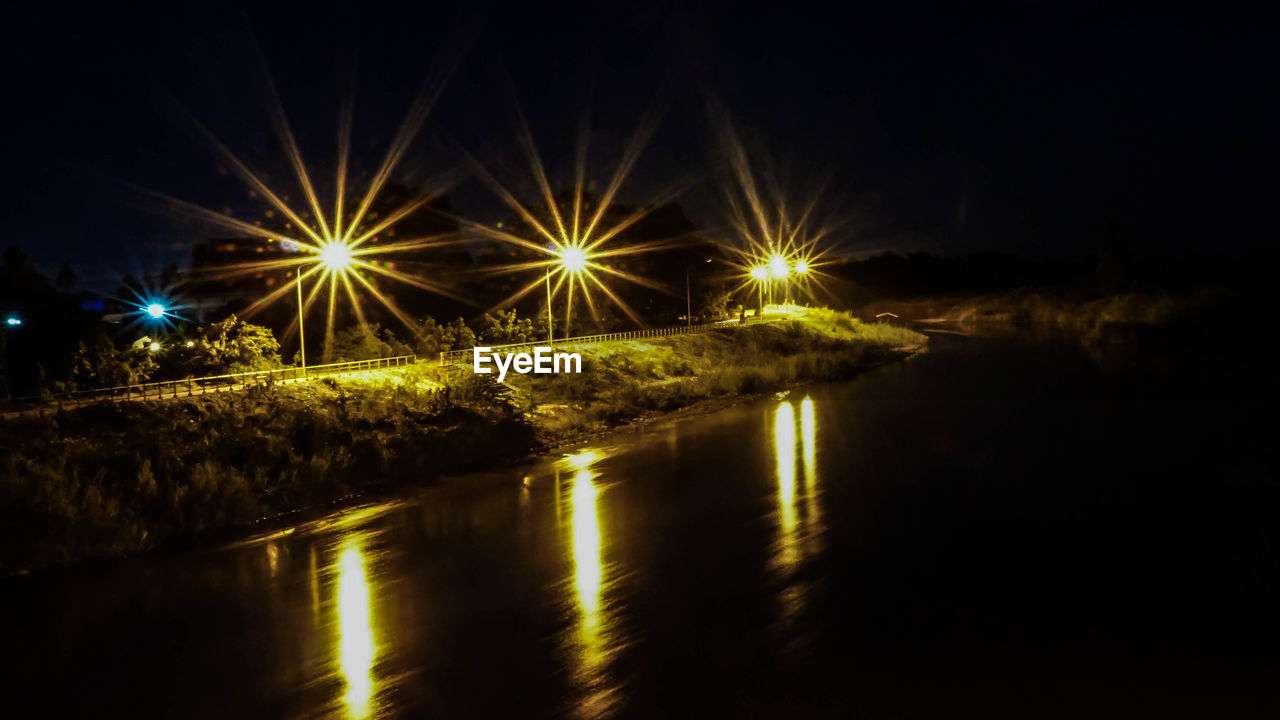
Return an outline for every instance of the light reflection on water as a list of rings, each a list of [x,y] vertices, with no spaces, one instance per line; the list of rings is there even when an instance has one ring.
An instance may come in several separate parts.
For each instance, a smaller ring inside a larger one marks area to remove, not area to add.
[[[309,609],[313,635],[319,642],[308,651],[306,666],[313,686],[325,688],[324,716],[361,720],[382,715],[378,695],[387,689],[387,678],[379,678],[376,667],[380,656],[386,649],[378,636],[378,578],[371,565],[373,530],[340,525],[337,535],[312,537],[306,551],[305,607]],[[273,554],[270,542],[266,552]]]
[[[782,626],[789,626],[803,608],[808,589],[795,579],[795,573],[805,559],[820,552],[820,536],[822,532],[816,457],[816,420],[813,399],[807,395],[800,404],[799,435],[795,410],[792,402],[784,400],[774,410],[773,434],[777,483],[777,535],[773,563],[782,582],[779,597]],[[804,488],[797,488],[796,466],[798,459],[802,467]],[[801,452],[797,458],[797,444]]]
[[[371,590],[366,565],[364,549],[359,535],[353,534],[343,541],[338,560],[337,593],[338,635],[337,660],[346,688],[343,699],[347,717],[355,719],[367,718],[371,715],[374,684],[373,666],[376,654],[371,607]]]
[[[790,401],[784,401],[775,409],[774,438],[778,492],[780,535],[779,539],[780,551],[778,559],[784,570],[790,570],[798,560],[796,529],[795,484],[796,442],[794,410]]]
[[[573,572],[572,582],[575,595],[577,618],[571,643],[576,655],[575,679],[584,695],[577,709],[584,716],[595,717],[607,712],[612,704],[616,686],[611,680],[606,668],[610,653],[609,620],[603,597],[606,582],[601,521],[598,502],[601,489],[597,483],[598,474],[592,466],[606,457],[601,450],[589,449],[561,459],[560,465],[573,471],[569,491],[569,526]],[[556,488],[560,490],[560,479],[557,471]]]

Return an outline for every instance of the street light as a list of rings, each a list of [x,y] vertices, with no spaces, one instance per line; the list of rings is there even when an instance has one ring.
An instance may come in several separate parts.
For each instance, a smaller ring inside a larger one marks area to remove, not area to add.
[[[768,268],[772,278],[785,281],[790,271],[790,267],[785,257],[779,254],[775,254],[770,258]],[[789,285],[784,285],[784,289],[787,295],[789,295]],[[772,301],[772,283],[770,287],[771,293],[771,303]]]
[[[347,270],[352,261],[351,246],[340,241],[335,241],[322,246],[320,253],[320,260],[325,267],[334,272],[341,272]]]
[[[153,352],[160,351],[161,347],[160,343],[152,341],[149,346],[150,351]]]
[[[783,279],[789,274],[789,266],[785,257],[775,254],[770,258],[768,268],[771,275],[777,279]]]
[[[17,327],[23,324],[22,319],[18,315],[14,314],[9,316],[5,318],[5,322],[6,326],[13,327]]]
[[[145,309],[146,313],[153,319],[159,319],[165,316],[167,312],[167,310],[165,306],[159,303],[150,303]]]
[[[555,252],[556,259],[555,263],[566,276],[576,275],[586,270],[588,263],[587,251],[583,247],[569,246],[562,248]],[[548,338],[548,343],[553,344],[552,290],[551,285],[552,266],[549,265],[544,278],[547,292]],[[570,316],[571,308],[567,307],[566,312],[566,338],[570,330],[568,323]],[[570,287],[572,287],[572,278],[570,278]]]
[[[586,266],[587,260],[585,251],[577,247],[568,247],[563,250],[559,254],[561,266],[570,272],[575,273],[581,272]]]
[[[798,275],[806,275],[809,271],[808,263],[804,260],[798,260],[793,267],[793,271]]]

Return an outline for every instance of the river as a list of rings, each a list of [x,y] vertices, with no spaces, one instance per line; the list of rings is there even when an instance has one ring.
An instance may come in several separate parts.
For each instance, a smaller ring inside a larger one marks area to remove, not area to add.
[[[1075,342],[935,335],[929,352],[844,383],[812,386],[611,439],[523,467],[453,479],[236,540],[83,565],[0,581],[4,601],[10,709],[29,706],[43,716],[350,718],[397,717],[994,717],[1277,716],[1280,636],[1270,621],[1280,604],[1280,532],[1272,413],[1279,394],[1276,375],[1214,354],[1185,348],[1084,350]]]

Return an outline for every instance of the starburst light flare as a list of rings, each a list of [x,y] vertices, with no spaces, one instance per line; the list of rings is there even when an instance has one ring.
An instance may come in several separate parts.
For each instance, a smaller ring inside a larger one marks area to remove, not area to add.
[[[721,243],[737,272],[738,282],[733,291],[748,289],[753,293],[766,284],[782,283],[787,292],[813,297],[824,279],[831,278],[820,269],[831,263],[824,248],[835,225],[828,223],[816,225],[815,216],[818,212],[818,194],[798,207],[787,199],[787,193],[775,180],[766,184],[767,192],[763,190],[745,148],[731,125],[724,119],[720,135],[722,148],[730,173],[730,181],[724,184],[731,231],[729,237]]]
[[[618,294],[608,281],[616,279],[676,296],[674,289],[620,267],[616,261],[623,258],[673,247],[680,238],[665,238],[625,245],[620,242],[622,235],[658,207],[676,197],[676,190],[668,190],[643,207],[623,210],[615,204],[619,191],[656,126],[656,107],[644,115],[623,150],[617,166],[598,201],[593,202],[587,195],[585,130],[580,136],[571,190],[557,199],[525,119],[517,112],[519,137],[541,197],[542,208],[523,204],[479,162],[473,162],[476,173],[524,224],[524,230],[504,229],[462,220],[470,229],[487,238],[512,246],[526,253],[529,259],[492,268],[488,274],[535,273],[531,280],[490,309],[509,307],[547,282],[552,298],[565,295],[564,333],[570,333],[575,301],[580,296],[597,327],[601,324],[601,303],[610,302],[639,326],[645,322]]]
[[[344,299],[365,332],[370,332],[363,304],[370,297],[416,335],[421,327],[379,287],[383,281],[398,283],[466,302],[442,280],[397,270],[395,260],[406,253],[458,244],[459,238],[451,234],[416,237],[394,237],[394,226],[441,194],[451,181],[446,178],[419,192],[392,211],[380,214],[374,208],[389,180],[417,136],[449,73],[434,77],[418,92],[363,194],[353,194],[349,175],[352,115],[350,102],[344,102],[339,112],[336,167],[332,205],[327,209],[311,176],[269,75],[265,73],[269,117],[305,202],[294,205],[285,190],[273,187],[197,120],[188,118],[216,157],[248,186],[250,195],[265,202],[272,225],[248,221],[144,188],[135,188],[168,204],[168,208],[244,237],[263,241],[257,252],[270,255],[264,260],[233,263],[205,269],[202,274],[220,277],[252,276],[266,279],[272,289],[245,308],[241,315],[248,318],[279,299],[305,294],[300,313],[302,322],[321,296],[327,306],[324,356],[330,355],[338,304]],[[299,331],[299,319],[294,319],[284,332],[285,341]]]

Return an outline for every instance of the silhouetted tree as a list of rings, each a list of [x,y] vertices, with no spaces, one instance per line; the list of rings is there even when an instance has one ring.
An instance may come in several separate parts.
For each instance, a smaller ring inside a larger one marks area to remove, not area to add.
[[[68,262],[64,262],[55,280],[56,287],[63,292],[70,292],[78,283],[78,279]]]

